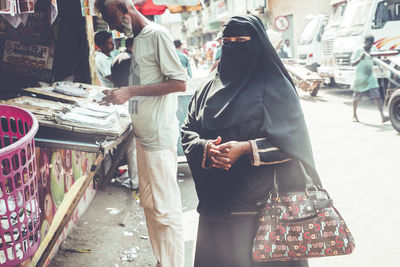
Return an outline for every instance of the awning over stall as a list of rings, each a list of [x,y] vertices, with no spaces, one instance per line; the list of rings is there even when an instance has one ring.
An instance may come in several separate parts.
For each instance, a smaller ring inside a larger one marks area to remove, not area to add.
[[[164,13],[167,7],[164,5],[155,5],[152,0],[148,0],[141,4],[135,4],[135,5],[139,12],[143,14],[144,15],[160,15]]]
[[[197,6],[199,2],[199,0],[155,0],[153,1],[155,5],[174,5],[191,6]]]
[[[135,5],[139,11],[144,15],[160,15],[164,13],[167,7],[171,13],[178,13],[195,11],[202,10],[202,5],[200,0],[147,0],[145,1],[136,1]]]

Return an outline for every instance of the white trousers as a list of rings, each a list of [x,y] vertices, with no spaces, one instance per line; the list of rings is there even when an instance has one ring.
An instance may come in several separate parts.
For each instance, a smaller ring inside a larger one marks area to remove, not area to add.
[[[143,149],[139,142],[137,142],[137,159],[138,163],[140,203],[144,210],[150,240],[155,256],[162,267],[184,267],[184,237],[182,213],[181,200],[179,188],[177,182],[177,155],[175,149],[152,151],[148,151]]]
[[[139,187],[138,172],[137,162],[136,147],[136,139],[134,136],[130,142],[129,141],[128,147],[126,153],[129,176],[131,180],[133,188],[136,189]]]

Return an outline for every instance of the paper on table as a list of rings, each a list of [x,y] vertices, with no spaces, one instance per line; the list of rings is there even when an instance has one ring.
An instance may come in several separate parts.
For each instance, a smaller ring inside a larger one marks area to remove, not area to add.
[[[121,128],[120,123],[117,115],[113,114],[105,118],[101,118],[101,119],[90,116],[80,114],[71,112],[65,113],[67,114],[60,113],[56,115],[56,121],[61,124],[80,127],[84,128],[103,129],[110,129],[115,130]]]
[[[61,84],[57,84],[53,90],[55,92],[60,93],[66,95],[72,96],[88,98],[88,92],[81,88],[70,84],[65,84],[59,83]]]

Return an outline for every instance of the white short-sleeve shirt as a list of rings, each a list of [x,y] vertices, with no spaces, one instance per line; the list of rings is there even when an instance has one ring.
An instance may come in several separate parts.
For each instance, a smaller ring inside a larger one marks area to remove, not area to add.
[[[134,38],[133,53],[131,83],[135,85],[145,85],[159,83],[170,79],[186,81],[187,77],[185,71],[181,65],[171,38],[166,29],[160,25],[151,22]],[[175,148],[179,137],[179,130],[178,121],[176,115],[178,104],[177,93],[160,96],[149,96],[133,97],[129,102],[129,108],[131,115],[134,131],[137,138],[145,150],[157,150]]]
[[[103,87],[113,88],[114,86],[112,82],[107,78],[106,77],[111,75],[111,70],[112,58],[99,51],[96,51],[96,53],[95,62],[97,75],[100,82]]]

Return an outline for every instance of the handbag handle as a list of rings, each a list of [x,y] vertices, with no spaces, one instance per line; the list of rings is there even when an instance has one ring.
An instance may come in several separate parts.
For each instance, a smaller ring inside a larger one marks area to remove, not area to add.
[[[303,164],[300,160],[296,161],[298,162],[303,175],[305,178],[305,189],[307,193],[309,190],[316,189],[318,190],[316,186],[314,184],[311,178],[307,173]],[[273,188],[274,193],[278,193],[279,192],[277,178],[278,176],[276,168],[275,167],[274,174],[274,190]]]

